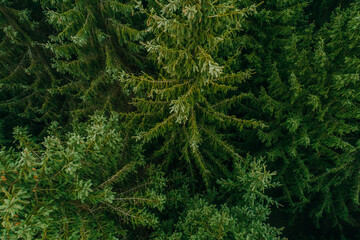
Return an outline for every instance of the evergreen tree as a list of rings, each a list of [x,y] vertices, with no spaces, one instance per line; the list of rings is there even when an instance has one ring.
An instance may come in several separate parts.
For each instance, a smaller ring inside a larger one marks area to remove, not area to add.
[[[6,128],[11,129],[17,124],[29,124],[38,128],[45,127],[53,120],[67,122],[70,113],[75,117],[85,117],[90,113],[100,109],[110,111],[128,111],[128,97],[123,93],[117,77],[125,72],[136,72],[144,66],[146,61],[141,51],[142,47],[137,43],[143,36],[143,17],[137,13],[133,1],[64,1],[9,1],[3,0],[0,5],[0,42],[0,85],[0,111],[7,116]],[[38,125],[33,122],[42,122],[46,125]]]
[[[174,240],[187,239],[248,239],[280,239],[280,229],[269,226],[266,222],[270,213],[270,206],[277,203],[265,194],[265,190],[278,185],[271,180],[274,173],[269,172],[261,159],[257,160],[247,157],[246,164],[240,163],[235,163],[233,176],[228,179],[218,181],[220,188],[213,189],[206,194],[200,195],[190,198],[188,188],[184,187],[180,190],[173,190],[168,195],[168,200],[165,205],[165,209],[168,207],[182,214],[171,219],[171,214],[166,214],[167,219],[161,222],[161,228],[154,232],[153,237],[158,240],[163,239],[170,239]]]
[[[243,71],[249,68],[253,70],[253,74],[251,80],[237,85],[238,89],[235,93],[248,92],[248,98],[245,98],[233,105],[228,110],[230,114],[244,116],[257,119],[259,112],[258,106],[254,106],[249,100],[253,95],[257,96],[262,86],[267,86],[267,79],[271,76],[273,63],[284,58],[284,47],[288,44],[291,39],[292,35],[301,30],[305,25],[306,16],[304,14],[304,8],[308,5],[308,1],[300,0],[280,0],[264,1],[262,2],[249,0],[247,1],[237,1],[236,4],[240,7],[248,6],[252,4],[258,4],[257,13],[246,17],[241,23],[242,28],[236,31],[232,37],[226,39],[219,52],[219,62],[228,61],[228,65],[226,69],[229,72],[236,72]],[[241,154],[246,154],[251,151],[255,153],[262,149],[255,130],[249,129],[237,134],[233,137],[232,142],[236,148],[236,151]],[[286,61],[282,67],[287,68]]]
[[[46,45],[55,55],[52,66],[59,72],[68,77],[51,91],[66,96],[69,105],[68,108],[75,117],[81,117],[100,109],[111,111],[128,111],[128,100],[119,83],[118,76],[126,72],[136,72],[144,66],[146,61],[141,52],[141,46],[137,43],[144,36],[141,30],[143,23],[142,17],[135,9],[136,5],[132,1],[124,0],[116,1],[112,0],[94,1],[85,0],[68,2],[60,0],[56,1],[40,0],[41,4],[46,11],[47,19],[56,31],[50,38],[50,42]]]
[[[0,150],[0,234],[3,239],[119,239],[280,239],[280,231],[267,223],[274,196],[283,206],[287,216],[273,215],[277,223],[289,216],[297,220],[289,230],[289,237],[298,239],[300,230],[304,239],[330,237],[329,229],[336,225],[344,228],[343,232],[355,232],[359,224],[360,163],[356,160],[359,156],[360,4],[357,0],[259,0],[149,0],[145,1],[119,0],[92,1],[88,0],[0,0],[0,145],[9,146]],[[318,236],[302,231],[314,225],[320,227]],[[10,131],[15,125],[26,126],[33,134],[21,127],[14,129],[15,143]],[[346,234],[334,233],[333,239],[345,238]],[[92,114],[96,109],[108,115]],[[167,174],[166,186],[162,171]],[[272,183],[272,177],[281,184]]]
[[[146,30],[154,35],[153,39],[144,45],[158,64],[160,72],[154,76],[147,75],[133,76],[123,79],[130,89],[134,91],[137,97],[133,99],[133,104],[137,107],[138,111],[127,116],[134,122],[139,123],[142,131],[136,138],[146,143],[156,139],[157,143],[155,155],[164,157],[162,163],[167,170],[170,165],[180,169],[185,163],[189,174],[194,176],[199,172],[207,185],[211,177],[215,180],[216,174],[226,174],[226,165],[231,166],[231,159],[241,159],[239,155],[227,140],[227,129],[237,129],[259,127],[264,125],[260,122],[250,119],[242,119],[237,116],[227,114],[227,108],[248,95],[244,93],[234,93],[237,88],[234,84],[243,82],[251,76],[251,70],[232,73],[224,73],[225,61],[221,66],[216,60],[220,45],[238,29],[243,18],[255,11],[255,5],[242,9],[235,8],[234,1],[179,1],[175,0],[159,2],[159,13],[152,9],[148,13],[149,17],[147,23],[150,27]]]
[[[51,132],[40,145],[31,140],[25,129],[20,128],[14,129],[14,135],[17,142],[17,149],[3,149],[0,153],[1,188],[0,213],[2,228],[0,232],[2,239],[115,239],[126,236],[128,231],[132,231],[132,227],[137,227],[138,231],[141,226],[154,226],[158,223],[155,215],[148,210],[152,208],[161,208],[164,201],[164,196],[160,194],[164,181],[162,174],[152,166],[145,164],[141,145],[127,142],[117,115],[113,115],[108,119],[100,115],[94,115],[89,122],[74,124],[72,133],[62,133],[57,124],[52,125]]]
[[[303,0],[279,0],[265,1],[261,2],[252,0],[236,1],[237,6],[241,8],[254,4],[258,4],[257,13],[249,16],[243,20],[241,24],[242,28],[236,35],[231,38],[227,39],[228,44],[224,45],[221,56],[226,59],[233,55],[233,52],[238,52],[231,63],[230,68],[231,71],[241,71],[248,68],[253,69],[255,73],[251,81],[244,85],[248,89],[257,89],[259,83],[263,83],[270,73],[272,62],[282,56],[284,47],[297,28],[305,23],[304,9],[309,3]]]
[[[312,0],[310,5],[308,7],[307,12],[309,12],[311,22],[313,20],[315,24],[320,27],[324,24],[330,21],[330,19],[336,8],[347,8],[351,3],[355,3],[357,1],[355,0]]]
[[[358,135],[359,131],[359,64],[359,10],[360,4],[356,3],[346,10],[338,12],[326,26],[319,32],[315,33],[312,27],[308,28],[303,34],[294,35],[291,41],[286,47],[285,60],[272,65],[272,74],[268,81],[268,86],[262,87],[257,103],[257,109],[262,109],[265,115],[259,118],[264,120],[270,127],[266,129],[257,131],[260,138],[266,147],[267,158],[273,168],[278,170],[279,181],[283,183],[283,198],[299,216],[305,213],[318,224],[319,219],[326,217],[327,221],[340,225],[344,223],[357,224],[356,214],[359,204],[359,164],[357,160],[359,149]]]
[[[39,5],[27,0],[23,1],[10,1],[2,0],[0,3],[0,113],[4,120],[2,125],[5,129],[12,129],[16,125],[30,122],[34,125],[34,121],[41,122],[49,122],[54,119],[58,118],[58,112],[62,110],[61,99],[59,102],[56,96],[46,90],[54,86],[60,81],[58,76],[55,71],[51,68],[50,55],[49,51],[45,49],[44,44],[46,43],[48,30],[47,24],[43,20],[44,16]],[[11,130],[7,136],[11,135]]]

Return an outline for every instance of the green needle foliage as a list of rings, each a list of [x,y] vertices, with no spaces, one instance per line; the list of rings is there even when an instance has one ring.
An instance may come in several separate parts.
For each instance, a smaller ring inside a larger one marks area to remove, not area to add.
[[[143,38],[143,16],[136,11],[134,2],[128,1],[43,1],[10,1],[2,0],[0,6],[0,110],[8,119],[7,125],[11,130],[16,124],[10,125],[10,122],[22,120],[25,124],[29,122],[34,126],[34,121],[44,123],[47,127],[52,120],[64,122],[69,121],[69,113],[74,118],[84,117],[97,110],[118,111],[128,111],[128,97],[124,93],[117,77],[125,72],[136,72],[147,64],[142,49],[138,41]]]
[[[227,40],[233,42],[232,48],[225,48],[225,57],[231,49],[233,51],[240,47],[242,54],[238,56],[231,67],[234,69],[239,69],[249,67],[253,68],[257,73],[254,77],[254,81],[258,82],[267,77],[268,72],[271,67],[270,63],[281,55],[281,51],[294,32],[294,30],[304,22],[304,8],[308,5],[308,1],[298,0],[274,0],[261,2],[257,8],[257,13],[245,19],[242,24],[243,31],[235,37]],[[259,1],[249,0],[244,1],[236,1],[239,6],[243,7],[259,3]]]
[[[116,1],[112,0],[96,1],[55,1],[41,0],[48,22],[55,28],[56,32],[50,36],[50,42],[46,45],[54,53],[53,68],[67,76],[65,80],[51,91],[68,97],[69,107],[75,117],[82,117],[98,109],[125,111],[127,107],[127,98],[122,91],[117,76],[123,72],[134,72],[146,65],[141,53],[141,46],[137,43],[143,37],[142,26],[142,18],[136,11],[134,1]]]
[[[359,88],[360,75],[359,60],[359,46],[360,32],[358,28],[359,24],[359,6],[358,2],[343,12],[337,12],[333,17],[330,23],[325,25],[316,35],[311,27],[305,31],[303,35],[293,36],[284,53],[286,59],[272,66],[272,74],[268,80],[268,87],[261,88],[257,106],[268,116],[266,121],[269,125],[268,129],[258,131],[259,138],[265,143],[267,159],[274,164],[284,188],[283,197],[298,214],[305,213],[317,222],[324,216],[328,222],[341,225],[344,221],[353,224],[359,224],[356,218],[359,205],[359,140],[359,119],[360,115]],[[282,68],[283,64],[287,64],[287,68]]]
[[[360,4],[358,0],[62,0],[0,0],[0,213],[1,239],[279,239],[282,231],[274,226],[285,226],[284,235],[290,239],[359,239],[360,175],[359,151],[360,87]]]
[[[269,226],[266,222],[270,213],[270,206],[277,203],[263,192],[278,185],[272,181],[273,173],[269,172],[261,159],[258,160],[247,157],[244,164],[239,162],[235,163],[233,176],[228,179],[222,179],[218,181],[218,188],[203,196],[198,195],[193,198],[177,198],[180,194],[186,197],[189,193],[185,189],[172,191],[169,195],[169,199],[177,199],[177,201],[169,200],[169,205],[176,202],[176,206],[171,207],[181,212],[179,219],[167,219],[167,221],[163,221],[164,226],[152,235],[158,240],[163,239],[181,240],[184,239],[207,239],[212,240],[229,239],[280,239],[280,229]]]
[[[233,147],[225,138],[226,129],[232,128],[237,129],[261,127],[263,123],[250,119],[242,119],[236,116],[227,114],[226,108],[247,97],[247,93],[236,93],[236,85],[251,77],[251,70],[233,73],[226,73],[224,69],[226,62],[221,65],[216,61],[220,45],[238,29],[244,17],[255,12],[255,5],[242,9],[236,8],[233,1],[175,1],[158,2],[160,8],[158,12],[154,10],[148,11],[147,31],[153,34],[153,39],[145,44],[146,48],[158,64],[159,72],[157,76],[143,75],[130,77],[124,80],[137,96],[132,100],[138,111],[130,116],[131,121],[140,122],[143,130],[136,138],[146,143],[154,140],[161,141],[161,146],[156,146],[157,150],[155,155],[162,156],[166,155],[163,164],[168,167],[178,162],[182,165],[186,164],[189,175],[195,175],[196,168],[205,182],[209,184],[210,175],[215,176],[220,173],[224,174],[226,166],[231,159],[241,159]]]
[[[15,129],[14,134],[17,143],[17,149],[2,150],[0,154],[1,188],[1,198],[0,203],[2,228],[1,233],[1,239],[116,239],[126,236],[127,229],[131,229],[131,226],[156,226],[157,220],[150,208],[161,208],[164,201],[164,196],[160,194],[164,181],[162,173],[156,170],[153,166],[145,165],[141,145],[128,142],[127,138],[122,131],[117,115],[113,115],[108,119],[99,115],[94,115],[89,122],[81,124],[75,124],[73,131],[62,135],[56,125],[52,125],[54,132],[45,138],[41,144],[34,143],[28,135],[25,129],[19,128]]]
[[[58,118],[58,112],[62,106],[54,95],[50,94],[47,90],[57,84],[59,80],[58,75],[55,70],[51,68],[51,62],[49,57],[50,53],[45,47],[47,36],[48,26],[41,18],[43,14],[39,5],[27,0],[25,1],[8,1],[2,0],[0,3],[0,114],[5,118],[4,127],[11,129],[22,121],[27,122],[49,122]]]

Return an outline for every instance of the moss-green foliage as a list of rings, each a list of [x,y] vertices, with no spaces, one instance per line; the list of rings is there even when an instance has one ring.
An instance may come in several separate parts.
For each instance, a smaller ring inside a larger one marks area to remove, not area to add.
[[[51,34],[46,46],[54,54],[52,67],[65,76],[65,79],[51,92],[66,96],[73,117],[83,117],[97,109],[124,111],[128,108],[126,96],[122,90],[117,77],[124,72],[135,72],[142,68],[147,63],[141,52],[141,46],[138,42],[143,38],[143,18],[137,10],[134,2],[125,0],[121,1],[108,0],[100,1],[55,1],[41,0],[41,5],[45,10],[46,20],[55,29],[55,33]]]
[[[164,184],[163,174],[150,165],[145,164],[141,145],[132,143],[122,131],[116,114],[107,119],[99,115],[94,115],[89,122],[81,124],[75,124],[72,132],[61,134],[57,128],[56,124],[52,125],[52,133],[47,136],[40,145],[35,143],[28,136],[25,129],[20,128],[14,129],[14,136],[17,142],[17,149],[4,149],[0,152],[1,190],[1,198],[0,203],[2,228],[1,233],[1,239],[115,239],[126,235],[127,228],[134,226],[155,226],[157,221],[150,208],[161,208],[165,199],[160,192]]]
[[[66,123],[72,118],[83,118],[97,110],[116,111],[125,111],[129,109],[127,97],[118,81],[118,76],[128,72],[137,72],[147,64],[139,41],[145,36],[142,30],[144,17],[137,12],[135,2],[127,1],[45,1],[11,1],[3,0],[0,5],[0,111],[7,117],[7,125],[11,129],[22,121],[23,125],[36,122],[47,125],[54,120]]]
[[[189,189],[184,185],[180,188],[170,191],[168,195],[168,200],[165,205],[165,209],[176,209],[177,215],[170,213],[165,215],[166,219],[162,221],[162,227],[152,235],[157,240],[166,239],[178,240],[183,239],[209,239],[213,240],[218,239],[280,239],[280,229],[275,228],[266,223],[267,219],[270,214],[270,207],[276,203],[273,199],[264,194],[264,191],[279,185],[273,182],[272,178],[274,174],[267,170],[262,159],[257,160],[247,156],[242,162],[235,162],[233,176],[227,179],[220,179],[216,187],[211,189],[207,194],[200,195],[190,198]]]
[[[156,76],[145,75],[133,76],[123,80],[135,94],[133,102],[138,111],[128,116],[132,121],[141,124],[143,131],[136,137],[145,143],[161,139],[161,145],[155,146],[157,156],[166,157],[163,163],[168,167],[174,165],[173,161],[179,158],[179,163],[187,166],[187,171],[191,176],[199,172],[205,183],[209,184],[210,179],[226,172],[226,164],[231,164],[231,159],[240,159],[239,155],[226,140],[226,134],[229,128],[238,129],[260,127],[264,126],[261,122],[251,119],[242,119],[234,115],[227,114],[226,109],[247,97],[246,93],[236,93],[236,85],[251,77],[251,70],[225,74],[224,69],[227,63],[219,64],[216,60],[219,50],[219,46],[239,28],[244,18],[255,11],[255,4],[243,9],[238,9],[232,1],[219,2],[205,1],[165,1],[159,4],[159,11],[150,10],[147,31],[153,34],[153,39],[145,44],[146,48],[157,63],[159,68]]]
[[[266,115],[269,126],[266,130],[259,130],[258,135],[266,147],[264,151],[279,173],[279,179],[284,185],[283,197],[299,213],[304,211],[317,221],[324,216],[337,225],[342,221],[355,223],[355,212],[359,203],[359,164],[357,160],[359,148],[358,138],[359,128],[359,72],[359,31],[356,26],[359,26],[359,4],[355,4],[346,11],[336,13],[329,24],[324,26],[319,33],[315,33],[311,27],[301,35],[292,37],[284,52],[285,59],[273,65],[271,75],[268,79],[268,86],[261,88],[258,100],[258,105]],[[282,68],[283,64],[287,64],[288,68]]]
[[[44,16],[39,4],[27,0],[25,1],[0,1],[0,113],[5,121],[3,127],[8,130],[23,122],[49,122],[58,118],[58,112],[62,107],[61,102],[55,96],[46,90],[57,84],[59,77],[55,70],[51,66],[50,55],[52,54],[46,49],[44,44],[48,41],[48,26],[42,19]]]
[[[273,226],[285,225],[289,239],[347,238],[355,240],[359,222],[360,167],[359,158],[360,3],[356,0],[265,0],[150,0],[144,1],[122,0],[0,0],[0,172],[0,204],[1,238],[8,239],[280,239],[281,231]]]

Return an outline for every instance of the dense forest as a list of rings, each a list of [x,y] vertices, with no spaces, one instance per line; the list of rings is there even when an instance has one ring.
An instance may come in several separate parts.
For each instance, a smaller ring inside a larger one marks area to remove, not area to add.
[[[355,0],[62,0],[0,0],[0,239],[74,239],[232,240],[318,239],[335,240],[360,239],[360,2]]]

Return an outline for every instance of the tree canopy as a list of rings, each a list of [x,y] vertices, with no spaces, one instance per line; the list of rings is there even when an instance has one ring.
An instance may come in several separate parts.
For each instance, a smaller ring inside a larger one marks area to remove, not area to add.
[[[2,239],[214,239],[359,239],[360,155],[360,3],[356,0],[268,0],[264,1],[246,0],[99,0],[0,0],[0,215]]]

